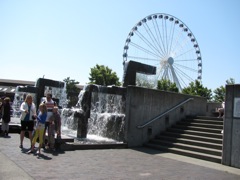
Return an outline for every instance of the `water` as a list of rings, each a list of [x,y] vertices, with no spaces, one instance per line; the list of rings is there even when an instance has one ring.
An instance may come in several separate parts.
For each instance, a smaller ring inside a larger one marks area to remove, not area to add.
[[[66,133],[68,131],[70,135],[71,131],[77,131],[78,125],[77,119],[74,118],[74,116],[75,112],[79,111],[79,108],[63,108],[61,112],[62,128],[63,129],[64,129]],[[76,135],[75,137],[77,137]]]
[[[87,138],[76,138],[78,133],[77,134],[78,128],[78,118],[74,115],[79,114],[84,114],[83,107],[87,102],[85,94],[89,89],[89,87],[86,87],[80,92],[77,107],[68,109],[69,108],[64,108],[61,114],[62,120],[62,129],[63,133],[75,138],[85,143],[110,143],[123,142],[124,140],[125,109],[125,103],[121,95],[112,94],[100,92],[98,91],[106,91],[106,89],[97,87],[97,91],[91,92],[91,102],[90,118],[88,119],[87,130]]]
[[[96,135],[92,134],[88,134],[87,137],[88,138],[77,138],[77,130],[72,130],[70,129],[66,126],[62,126],[62,134],[64,134],[75,139],[75,143],[82,144],[110,144],[115,143],[113,144],[119,143],[123,143],[112,139]]]
[[[124,137],[124,130],[125,116],[124,112],[123,114],[124,104],[122,100],[122,96],[118,95],[101,93],[102,92],[93,92],[92,94],[91,107],[91,111],[90,118],[88,124],[88,132],[91,134],[96,134],[96,135],[105,137],[112,138],[118,141],[123,141]]]

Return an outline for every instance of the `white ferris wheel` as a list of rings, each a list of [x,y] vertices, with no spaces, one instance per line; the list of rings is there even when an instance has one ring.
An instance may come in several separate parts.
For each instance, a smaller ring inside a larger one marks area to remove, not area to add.
[[[185,87],[189,85],[190,82],[197,80],[201,81],[202,77],[202,59],[199,46],[195,37],[189,28],[180,20],[172,15],[161,13],[156,13],[148,16],[139,21],[131,30],[125,42],[123,53],[123,62],[129,61],[131,60],[150,65],[155,66],[157,70],[156,75],[150,75],[137,74],[137,79],[150,83],[153,87],[157,87],[157,80],[166,79],[176,84],[180,91]]]

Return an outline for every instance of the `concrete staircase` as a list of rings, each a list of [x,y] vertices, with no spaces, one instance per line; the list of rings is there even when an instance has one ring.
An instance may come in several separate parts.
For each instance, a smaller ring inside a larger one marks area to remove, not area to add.
[[[222,136],[221,132],[223,128],[223,118],[207,117],[199,117],[201,116],[193,118],[189,117],[184,120],[179,122],[161,134],[157,136],[144,145],[151,148],[160,149],[158,150],[169,152],[186,156],[200,159],[214,162],[221,163],[222,147]]]

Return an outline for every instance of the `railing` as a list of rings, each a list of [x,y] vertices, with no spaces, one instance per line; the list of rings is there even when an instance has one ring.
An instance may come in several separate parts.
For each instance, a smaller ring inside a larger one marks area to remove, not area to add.
[[[158,119],[159,119],[165,115],[166,114],[176,109],[182,105],[192,100],[194,100],[194,98],[190,98],[186,100],[185,100],[177,105],[166,111],[167,112],[162,113],[149,121],[146,123],[142,125],[139,125],[136,127],[140,129],[143,128],[153,122],[157,120]]]

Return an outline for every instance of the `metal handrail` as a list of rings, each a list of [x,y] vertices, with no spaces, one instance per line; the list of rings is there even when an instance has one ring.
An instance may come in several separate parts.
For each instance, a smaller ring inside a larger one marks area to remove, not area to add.
[[[177,105],[166,111],[167,112],[162,113],[146,123],[142,125],[139,125],[136,127],[140,129],[143,128],[149,124],[162,117],[166,114],[174,110],[180,106],[192,100],[194,100],[194,98],[187,98],[189,99],[185,100]]]

